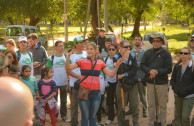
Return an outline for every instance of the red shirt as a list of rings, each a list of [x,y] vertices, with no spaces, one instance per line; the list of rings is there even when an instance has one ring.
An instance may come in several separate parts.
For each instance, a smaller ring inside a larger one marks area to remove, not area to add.
[[[92,73],[79,85],[82,87],[88,88],[92,90],[99,90],[100,88],[100,78],[99,78],[102,68],[103,70],[106,66],[106,65],[102,60],[98,59],[96,64],[94,68]],[[82,79],[87,75],[89,74],[91,70],[93,65],[95,64],[96,60],[93,61],[93,62],[88,58],[84,59],[81,59],[76,62],[80,68],[81,74],[81,79]]]

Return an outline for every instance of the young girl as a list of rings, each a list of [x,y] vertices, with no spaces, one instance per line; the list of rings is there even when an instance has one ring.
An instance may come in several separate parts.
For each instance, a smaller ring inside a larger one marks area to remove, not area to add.
[[[38,114],[40,119],[40,123],[44,124],[45,126],[46,114],[46,109],[48,109],[51,118],[51,122],[52,126],[56,126],[56,118],[55,116],[58,112],[58,108],[56,100],[55,101],[54,97],[56,94],[56,85],[54,81],[52,80],[53,74],[53,68],[49,67],[46,67],[42,69],[41,74],[41,78],[38,82],[38,87],[40,94],[41,99],[37,106]]]
[[[23,65],[25,66],[22,66],[21,73],[21,81],[28,86],[31,91],[31,92],[34,98],[36,95],[36,99],[39,100],[40,98],[39,91],[38,90],[37,83],[35,77],[31,76],[31,67],[27,65]]]

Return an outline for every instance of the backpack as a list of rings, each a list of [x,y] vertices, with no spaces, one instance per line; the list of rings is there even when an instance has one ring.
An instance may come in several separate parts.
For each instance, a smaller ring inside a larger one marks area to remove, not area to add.
[[[19,50],[17,51],[16,52],[18,59],[18,63],[21,57],[21,54]],[[27,53],[30,57],[31,59],[32,57],[32,56],[30,52],[28,50]]]
[[[54,53],[51,57],[51,62],[53,66],[54,57]],[[68,56],[64,54],[65,58]]]

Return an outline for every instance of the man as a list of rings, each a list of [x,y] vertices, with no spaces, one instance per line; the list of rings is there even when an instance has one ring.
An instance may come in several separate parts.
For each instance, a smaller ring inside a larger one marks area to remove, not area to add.
[[[34,75],[37,80],[39,80],[40,79],[41,69],[47,62],[48,56],[46,51],[44,47],[42,45],[41,47],[41,42],[38,42],[38,35],[36,33],[32,33],[28,35],[27,38],[30,45],[29,49],[27,50],[30,51],[33,55],[33,59]]]
[[[119,53],[113,57],[113,63],[115,64],[118,59],[122,57],[124,60],[124,62],[120,65],[117,73],[118,83],[116,89],[117,102],[118,110],[117,116],[118,118],[118,125],[121,126],[122,126],[123,118],[123,111],[121,97],[121,88],[125,89],[124,90],[124,98],[126,99],[127,94],[129,97],[131,107],[133,116],[133,126],[139,126],[138,119],[139,112],[138,111],[138,88],[136,83],[138,81],[136,77],[137,67],[136,58],[134,53],[130,53],[130,43],[126,40],[124,40],[120,42],[120,53]]]
[[[74,126],[78,126],[78,99],[77,101],[78,97],[78,90],[74,89],[74,83],[76,80],[81,78],[81,73],[79,68],[76,68],[71,71],[67,70],[68,75],[70,75],[70,80],[69,84],[70,82],[71,92],[71,125]],[[81,36],[76,36],[78,37],[75,37],[73,42],[75,45],[75,50],[74,55],[73,53],[70,57],[70,63],[72,64],[79,60],[80,59],[86,58],[87,56],[87,52],[85,51],[83,51],[85,47],[84,40]]]
[[[57,91],[60,90],[60,104],[61,102],[60,109],[60,113],[62,120],[66,122],[70,122],[70,120],[66,117],[67,115],[67,105],[66,107],[67,101],[67,95],[66,88],[67,80],[67,76],[65,68],[66,58],[64,54],[63,55],[64,47],[63,42],[58,40],[58,41],[55,42],[55,48],[56,52],[55,54],[50,56],[48,60],[48,62],[46,66],[51,67],[52,67],[54,71],[54,75],[52,79],[55,81],[57,87]],[[55,97],[56,101],[58,98],[58,91]]]
[[[141,82],[142,77],[143,78],[145,74],[140,68],[140,63],[142,59],[143,55],[145,51],[142,47],[141,42],[142,44],[142,36],[140,35],[135,35],[134,40],[133,38],[133,42],[135,46],[133,50],[131,52],[136,54],[137,64],[138,70],[136,76],[138,77],[138,81],[137,86],[138,84],[138,90],[141,102],[143,105],[143,117],[147,117],[147,101],[145,96],[146,92],[145,85],[144,86]]]
[[[27,51],[28,42],[26,37],[25,36],[21,36],[20,38],[19,36],[19,50],[17,51],[16,52],[18,59],[19,64],[22,69],[23,64],[24,65],[27,65],[31,67],[31,75],[33,75],[33,57],[32,53]]]
[[[99,47],[99,50],[101,54],[102,49],[105,48],[105,39],[107,38],[105,34],[105,29],[101,28],[99,30],[99,35],[97,36],[96,43]]]
[[[104,58],[108,56],[108,49],[109,47],[112,43],[112,39],[110,38],[106,38],[105,41],[105,48],[102,49],[101,56],[102,60],[104,60]]]
[[[147,91],[148,107],[149,119],[148,126],[152,126],[154,125],[155,115],[155,96],[156,94],[157,103],[159,110],[159,117],[158,121],[160,121],[162,125],[163,126],[167,125],[166,124],[166,111],[168,99],[168,74],[171,73],[172,69],[172,58],[170,52],[162,47],[163,43],[164,45],[164,40],[161,35],[155,35],[152,37],[150,37],[150,43],[152,43],[153,47],[154,48],[149,49],[145,52],[140,64],[141,69],[146,73]],[[156,93],[155,95],[154,88],[154,83],[156,86]]]
[[[1,77],[0,80],[1,84],[0,85],[0,102],[1,100],[0,109],[0,126],[32,126],[33,107],[34,105],[33,98],[31,92],[27,86],[17,79],[12,78],[8,77]]]

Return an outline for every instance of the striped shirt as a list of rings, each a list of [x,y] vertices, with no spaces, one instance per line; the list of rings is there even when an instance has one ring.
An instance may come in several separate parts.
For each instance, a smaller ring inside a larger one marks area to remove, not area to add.
[[[97,60],[97,62],[94,68],[92,73],[79,85],[82,87],[88,88],[92,90],[99,90],[100,88],[100,78],[99,78],[102,68],[103,70],[106,66],[106,64],[101,60]],[[87,58],[85,59],[81,59],[76,62],[80,68],[81,72],[81,79],[82,79],[91,72],[89,71],[91,70],[93,65],[95,64],[96,60],[94,60],[94,62],[90,60],[92,59]]]
[[[55,81],[51,80],[49,81],[45,81],[42,79],[38,81],[38,85],[40,96],[44,98],[42,99],[45,99],[49,97],[54,91],[55,95],[57,91],[56,87],[56,85]]]

